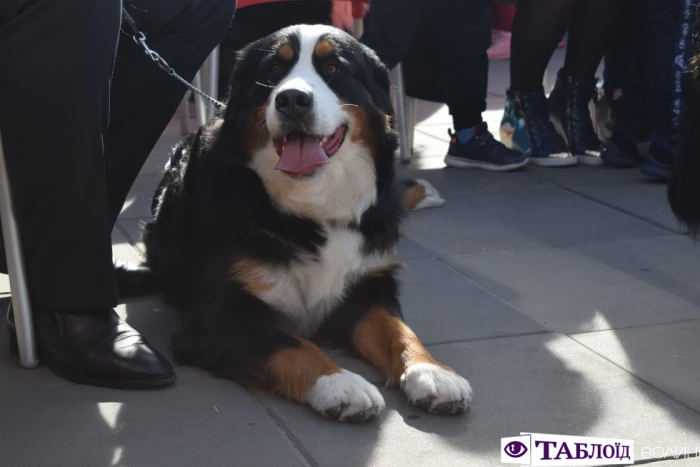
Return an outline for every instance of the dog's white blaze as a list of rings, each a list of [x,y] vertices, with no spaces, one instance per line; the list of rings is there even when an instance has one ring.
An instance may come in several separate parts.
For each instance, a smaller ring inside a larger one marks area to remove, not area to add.
[[[301,336],[311,336],[327,315],[343,298],[347,288],[354,280],[372,271],[388,267],[395,263],[395,257],[392,253],[364,255],[361,250],[363,241],[360,233],[343,228],[328,228],[328,239],[319,257],[305,258],[287,268],[269,268],[264,275],[269,288],[258,296],[263,300],[287,316],[295,328],[289,330]]]
[[[334,220],[358,222],[363,213],[376,201],[377,194],[374,162],[368,148],[361,144],[352,142],[354,120],[343,108],[339,99],[314,68],[312,60],[315,48],[324,33],[333,31],[332,27],[320,25],[299,27],[301,43],[298,60],[288,75],[271,93],[272,103],[280,90],[296,88],[313,92],[314,128],[308,129],[311,134],[330,136],[340,125],[349,124],[348,134],[339,150],[331,158],[330,163],[318,169],[311,177],[293,178],[275,169],[279,158],[271,141],[253,155],[251,166],[260,176],[272,198],[282,210],[311,218],[320,222]],[[273,104],[267,108],[267,126],[272,136],[279,134],[279,120]]]
[[[309,176],[296,178],[274,169],[280,159],[271,141],[252,155],[251,167],[261,178],[269,194],[279,208],[283,211],[310,218],[320,223],[326,229],[327,241],[318,256],[304,258],[287,268],[269,268],[264,275],[269,287],[258,296],[288,317],[292,332],[307,336],[312,335],[329,312],[340,303],[349,285],[357,278],[372,271],[388,267],[395,261],[393,253],[364,255],[362,251],[363,237],[359,232],[334,225],[360,221],[362,214],[376,202],[376,177],[374,160],[368,148],[359,141],[353,144],[354,120],[341,104],[340,100],[314,68],[312,60],[315,48],[322,35],[334,30],[326,26],[301,26],[299,59],[289,74],[271,93],[272,103],[279,91],[287,89],[302,89],[313,93],[314,128],[307,129],[309,133],[329,136],[340,126],[346,123],[349,127],[348,134],[339,150],[330,158],[330,162]],[[279,120],[273,104],[267,109],[266,122],[271,135],[279,134]]]
[[[325,136],[330,136],[341,125],[347,122],[347,115],[341,106],[338,98],[328,86],[323,78],[319,75],[314,66],[312,60],[317,43],[322,35],[334,31],[333,27],[322,25],[305,25],[300,27],[300,50],[297,62],[289,73],[271,93],[270,102],[274,103],[278,93],[289,89],[295,89],[307,91],[313,93],[313,111],[315,116],[314,127],[309,129],[309,133]],[[267,110],[267,125],[272,135],[279,134],[279,128],[280,122],[274,105],[270,105]]]
[[[271,141],[253,155],[252,167],[261,177],[269,193],[282,210],[311,218],[321,222],[329,220],[358,221],[362,214],[376,201],[376,178],[374,162],[368,148],[361,144],[351,142],[354,121],[341,105],[340,101],[313,66],[312,59],[316,45],[324,33],[334,31],[331,27],[320,25],[300,27],[300,49],[298,61],[288,75],[270,94],[273,103],[277,93],[284,89],[299,88],[312,91],[314,100],[315,126],[308,131],[314,134],[329,136],[342,124],[349,125],[348,135],[338,152],[330,158],[330,163],[318,169],[312,176],[304,178],[294,178],[274,169],[279,159]],[[267,110],[267,125],[271,135],[279,133],[279,120],[273,104]]]

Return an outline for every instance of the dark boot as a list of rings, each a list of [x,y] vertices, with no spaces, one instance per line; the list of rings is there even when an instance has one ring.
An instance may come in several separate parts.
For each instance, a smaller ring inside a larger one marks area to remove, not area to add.
[[[508,147],[522,151],[530,156],[530,162],[535,165],[551,167],[571,166],[577,164],[577,158],[569,152],[564,141],[556,132],[550,122],[546,96],[543,90],[530,92],[524,92],[514,91],[509,89],[506,94],[506,104],[500,130],[502,142]]]
[[[603,165],[602,155],[604,148],[597,136],[594,129],[589,109],[589,104],[596,91],[596,80],[592,78],[575,77],[566,74],[563,68],[558,73],[555,86],[549,97],[549,108],[552,122],[556,130],[565,140],[570,151],[577,157],[579,162],[589,165]]]
[[[104,310],[87,314],[57,313],[37,310],[34,315],[34,321],[38,344],[40,359],[56,373],[63,378],[81,384],[126,389],[140,389],[161,387],[173,383],[176,378],[175,372],[170,364],[162,355],[152,348],[140,334],[120,319],[114,310]],[[16,354],[17,346],[13,314],[10,306],[7,319],[11,349]]]

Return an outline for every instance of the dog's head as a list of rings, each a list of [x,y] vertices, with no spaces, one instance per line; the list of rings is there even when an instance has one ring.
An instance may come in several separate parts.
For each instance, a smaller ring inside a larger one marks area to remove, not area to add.
[[[223,126],[234,131],[237,153],[243,155],[246,164],[258,173],[276,204],[283,210],[321,220],[357,220],[375,201],[384,184],[391,184],[393,157],[397,139],[388,125],[393,112],[390,104],[388,72],[372,51],[347,34],[333,27],[301,25],[286,28],[246,47],[241,53],[232,78],[230,96]]]

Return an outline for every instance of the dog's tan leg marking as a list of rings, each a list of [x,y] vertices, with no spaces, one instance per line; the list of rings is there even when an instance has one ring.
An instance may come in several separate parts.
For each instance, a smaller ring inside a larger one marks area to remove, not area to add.
[[[325,417],[345,421],[363,422],[374,418],[385,405],[382,397],[377,388],[360,376],[342,369],[330,360],[316,345],[302,339],[300,347],[283,349],[277,352],[269,359],[267,369],[277,392],[294,400],[308,405]]]
[[[472,391],[469,383],[451,368],[436,361],[422,344],[416,335],[404,322],[381,307],[377,307],[370,310],[357,326],[353,338],[353,344],[362,357],[383,372],[391,383],[400,382],[402,390],[407,394],[410,402],[429,411],[452,414],[465,411],[471,399]]]

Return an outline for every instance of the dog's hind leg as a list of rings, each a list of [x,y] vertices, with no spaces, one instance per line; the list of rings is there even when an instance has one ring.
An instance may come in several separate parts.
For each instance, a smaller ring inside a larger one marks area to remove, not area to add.
[[[440,195],[436,188],[426,181],[421,179],[407,179],[401,181],[402,190],[402,198],[404,207],[409,211],[441,206],[446,202]]]

